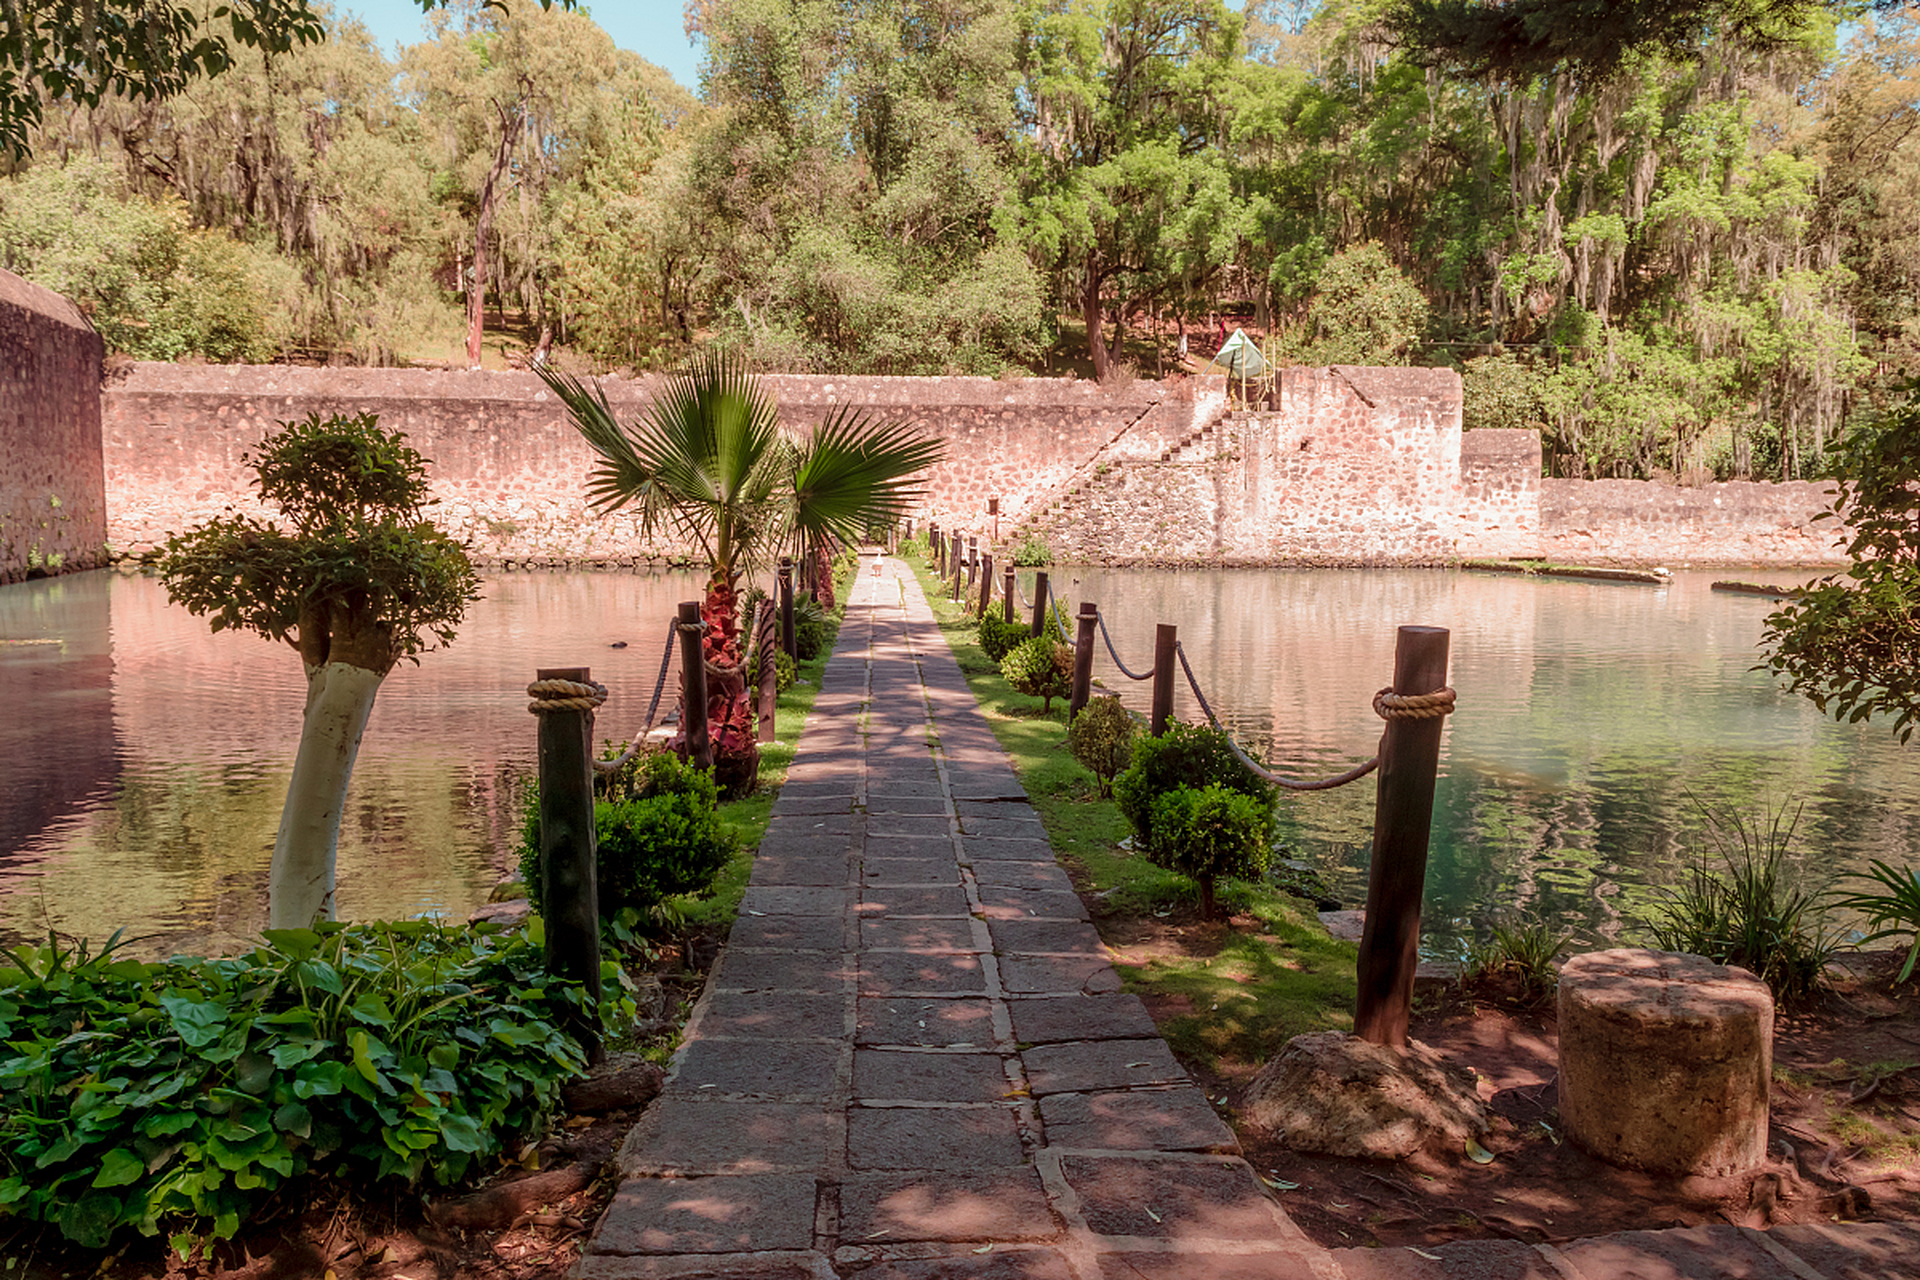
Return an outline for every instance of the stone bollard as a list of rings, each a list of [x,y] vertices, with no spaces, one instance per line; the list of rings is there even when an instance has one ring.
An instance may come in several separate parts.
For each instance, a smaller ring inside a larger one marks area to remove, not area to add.
[[[1654,1173],[1730,1176],[1756,1168],[1767,1156],[1773,1003],[1769,988],[1750,972],[1686,954],[1636,949],[1619,949],[1576,956],[1563,967],[1558,986],[1559,1107],[1566,1135],[1606,1162]]]

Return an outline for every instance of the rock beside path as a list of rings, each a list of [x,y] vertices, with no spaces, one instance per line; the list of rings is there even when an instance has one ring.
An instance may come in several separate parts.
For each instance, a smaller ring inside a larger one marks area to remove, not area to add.
[[[1399,1160],[1431,1145],[1458,1149],[1470,1138],[1488,1131],[1485,1109],[1471,1071],[1449,1065],[1423,1043],[1410,1042],[1404,1054],[1342,1032],[1324,1032],[1295,1037],[1258,1073],[1245,1092],[1242,1111],[1248,1121],[1268,1131],[1293,1150],[1341,1156]]]

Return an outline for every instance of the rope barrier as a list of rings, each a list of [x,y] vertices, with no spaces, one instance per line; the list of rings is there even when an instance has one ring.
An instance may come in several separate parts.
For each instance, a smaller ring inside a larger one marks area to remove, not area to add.
[[[614,772],[635,758],[647,736],[651,733],[662,696],[670,667],[674,643],[680,625],[677,619],[670,619],[657,679],[642,726],[630,740],[626,748],[619,756],[603,760],[597,759],[592,762],[596,772],[606,774]]]
[[[1155,673],[1153,669],[1143,674],[1131,671],[1120,659],[1108,633],[1104,619],[1104,613],[1097,613],[1099,629],[1108,652],[1114,664],[1123,675],[1132,680],[1139,681],[1152,679]]]
[[[1357,780],[1373,772],[1379,765],[1378,755],[1341,774],[1319,780],[1297,780],[1275,774],[1246,754],[1218,718],[1200,688],[1181,644],[1176,640],[1175,651],[1190,688],[1212,727],[1221,731],[1234,755],[1258,776],[1287,790],[1296,791],[1330,790]],[[1385,720],[1438,718],[1452,712],[1456,702],[1456,692],[1450,687],[1424,695],[1399,695],[1390,686],[1375,693],[1372,703],[1375,713]]]
[[[592,683],[555,679],[533,681],[527,688],[528,696],[533,699],[528,708],[529,712],[536,714],[563,711],[592,711],[606,701],[607,687],[597,682]]]

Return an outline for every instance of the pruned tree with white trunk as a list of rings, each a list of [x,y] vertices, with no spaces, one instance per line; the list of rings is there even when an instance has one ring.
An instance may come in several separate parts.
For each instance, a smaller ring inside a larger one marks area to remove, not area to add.
[[[308,676],[303,728],[272,858],[269,886],[271,928],[303,927],[332,916],[338,832],[354,762],[379,686],[396,663],[449,643],[469,604],[478,598],[478,579],[462,545],[425,518],[428,494],[423,457],[369,413],[282,423],[249,458],[262,499],[280,512],[277,521],[242,514],[219,517],[169,540],[159,568],[170,596],[219,631],[238,627],[294,647]]]

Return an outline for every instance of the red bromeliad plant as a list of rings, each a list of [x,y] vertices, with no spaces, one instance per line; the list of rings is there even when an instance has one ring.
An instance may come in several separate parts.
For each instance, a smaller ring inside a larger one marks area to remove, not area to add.
[[[779,424],[776,403],[749,371],[724,357],[710,354],[671,379],[637,425],[620,424],[599,387],[543,367],[539,372],[599,459],[587,489],[592,505],[608,510],[637,502],[646,532],[665,521],[702,549],[712,567],[703,604],[711,729],[720,784],[730,795],[751,787],[758,758],[753,713],[743,670],[739,580],[781,553],[816,554],[836,538],[851,541],[901,518],[921,491],[916,476],[943,457],[944,445],[901,422],[884,422],[842,406],[804,435],[792,435]]]

